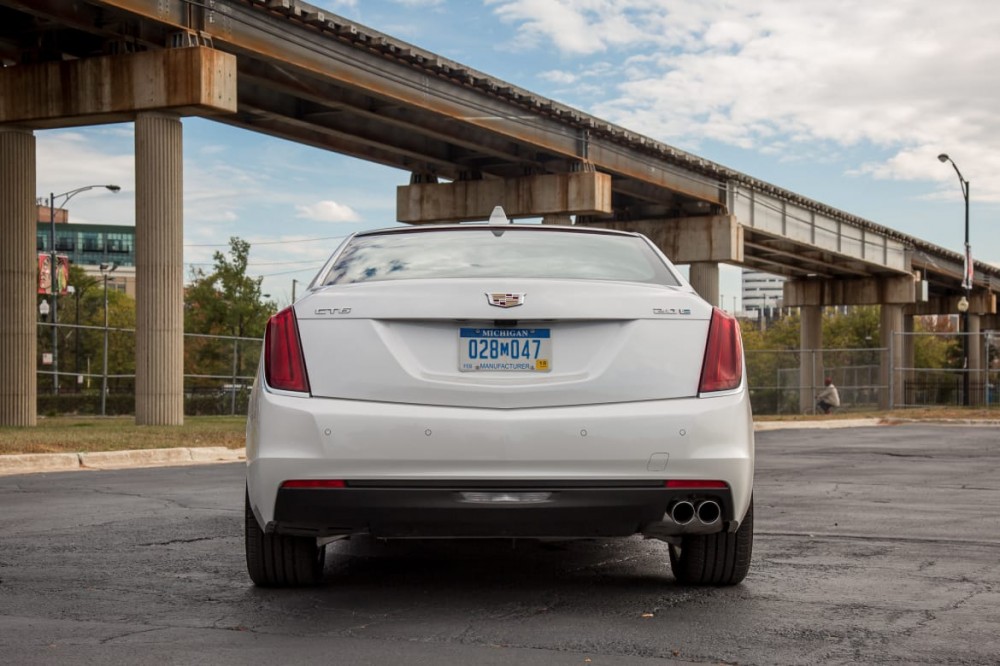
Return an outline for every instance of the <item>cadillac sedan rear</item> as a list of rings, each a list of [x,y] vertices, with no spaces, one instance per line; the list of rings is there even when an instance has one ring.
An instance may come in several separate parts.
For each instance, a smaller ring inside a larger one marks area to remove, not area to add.
[[[649,240],[638,234],[538,225],[481,225],[391,229],[357,234],[343,242],[300,300],[268,323],[262,365],[251,396],[247,442],[246,554],[250,578],[260,586],[312,585],[321,581],[324,543],[358,534],[388,539],[434,537],[622,537],[638,534],[668,541],[674,577],[689,584],[736,584],[748,573],[752,540],[753,433],[739,329],[734,318],[702,300]]]

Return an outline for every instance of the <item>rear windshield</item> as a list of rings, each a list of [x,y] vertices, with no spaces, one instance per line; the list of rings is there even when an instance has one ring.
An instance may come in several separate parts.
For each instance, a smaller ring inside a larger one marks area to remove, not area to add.
[[[543,228],[476,227],[467,229],[401,232],[355,237],[341,253],[323,281],[326,285],[378,281],[429,278],[553,278],[637,282],[677,286],[678,281],[661,259],[641,237],[556,230],[548,231]]]

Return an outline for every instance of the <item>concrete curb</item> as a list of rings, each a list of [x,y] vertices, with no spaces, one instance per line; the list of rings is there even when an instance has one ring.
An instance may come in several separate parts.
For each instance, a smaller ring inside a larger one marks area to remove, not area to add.
[[[178,465],[235,462],[245,460],[245,451],[241,449],[230,449],[223,447],[184,447],[179,448],[97,452],[0,455],[0,476],[44,472],[115,469]]]
[[[860,418],[858,419],[839,419],[824,421],[771,421],[755,422],[754,427],[755,432],[791,429],[829,429],[882,426],[889,424],[882,418]]]

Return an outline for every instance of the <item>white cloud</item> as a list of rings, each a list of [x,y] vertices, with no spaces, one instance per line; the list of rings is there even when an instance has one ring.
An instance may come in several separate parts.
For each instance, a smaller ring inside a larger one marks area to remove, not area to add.
[[[298,205],[295,207],[296,211],[296,217],[322,222],[355,222],[360,220],[360,216],[349,206],[329,200],[323,200],[310,205]]]
[[[131,224],[134,216],[134,161],[132,151],[132,134],[130,126],[112,126],[87,131],[71,130],[36,132],[37,187],[39,196],[47,200],[50,193],[64,193],[84,186],[113,184],[123,188],[116,194],[101,187],[74,195],[68,202],[65,198],[56,198],[56,206],[65,205],[70,211],[70,221],[80,223]]]
[[[866,0],[842,0],[836,3],[774,0],[486,0],[500,19],[517,26],[520,46],[559,51],[564,59],[583,59],[596,53],[624,56],[624,64],[607,77],[605,98],[590,110],[632,129],[697,150],[698,141],[709,139],[762,152],[792,152],[827,143],[836,147],[873,145],[890,157],[858,168],[857,172],[892,179],[936,179],[947,192],[955,175],[933,158],[940,152],[950,152],[970,180],[980,181],[976,194],[982,199],[1000,202],[1000,179],[985,178],[1000,171],[1000,91],[995,72],[1000,56],[1000,5],[973,0],[933,3],[922,0],[894,0],[874,5]]]
[[[567,71],[553,70],[542,72],[538,75],[542,80],[561,85],[568,85],[576,83],[581,78],[577,75]]]
[[[410,8],[417,8],[438,7],[444,5],[444,0],[392,0],[396,3]]]

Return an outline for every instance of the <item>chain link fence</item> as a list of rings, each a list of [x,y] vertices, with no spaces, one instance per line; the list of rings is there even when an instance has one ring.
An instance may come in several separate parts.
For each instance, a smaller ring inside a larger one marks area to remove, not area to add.
[[[56,336],[57,354],[52,354],[52,324],[39,324],[38,410],[40,414],[135,414],[135,329],[75,325],[59,323]],[[249,394],[260,359],[262,340],[254,338],[193,334],[184,334],[184,402],[186,415],[231,415],[246,414]]]
[[[881,348],[862,348],[858,349],[795,350],[746,350],[746,359],[751,402],[755,414],[789,414],[816,413],[815,395],[823,388],[825,378],[830,377],[837,388],[841,399],[840,411],[878,409],[882,393],[888,386],[881,381],[881,365],[888,356],[888,350]]]
[[[827,376],[833,380],[841,399],[840,411],[871,411],[892,403],[899,408],[944,405],[1000,406],[1000,333],[989,331],[969,337],[975,367],[963,369],[960,333],[898,333],[892,343],[910,351],[898,355],[885,348],[802,350],[746,350],[746,359],[751,402],[756,415],[816,413],[816,397]],[[58,354],[52,358],[52,324],[39,324],[38,410],[43,414],[134,414],[135,340],[134,329],[59,324],[56,335]],[[260,359],[262,340],[255,338],[184,334],[184,385],[185,413],[189,415],[245,414],[250,390]],[[921,366],[921,359],[942,357],[916,353],[912,349],[935,346],[951,354],[944,359],[951,367]],[[904,360],[892,367],[892,356],[901,356]]]
[[[1000,331],[985,331],[980,333],[927,332],[901,333],[894,334],[894,342],[906,350],[925,348],[942,350],[947,356],[949,368],[926,363],[927,354],[906,352],[896,374],[902,383],[902,389],[894,400],[898,407],[925,407],[938,405],[996,407],[1000,406]]]

